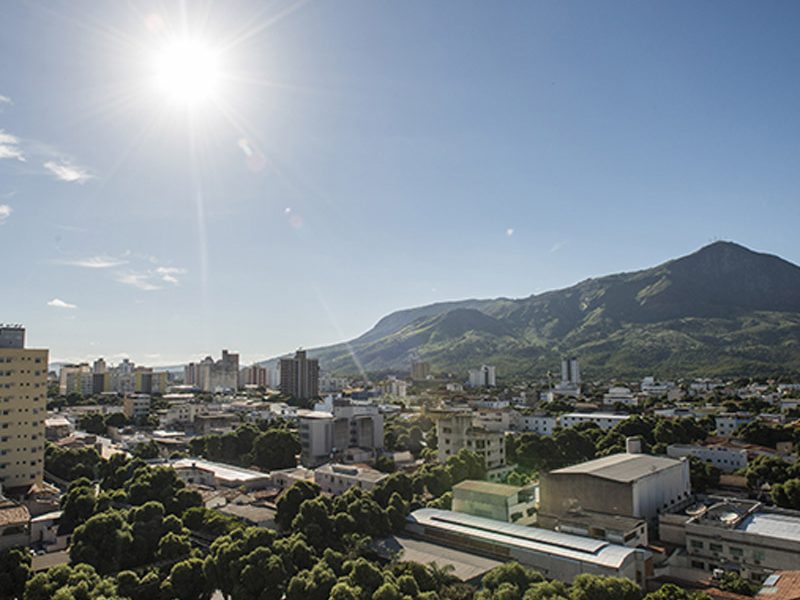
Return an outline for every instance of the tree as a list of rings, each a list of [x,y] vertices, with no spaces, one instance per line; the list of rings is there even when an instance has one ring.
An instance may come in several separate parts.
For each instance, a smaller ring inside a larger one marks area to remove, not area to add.
[[[588,574],[581,574],[574,579],[570,591],[570,600],[640,600],[642,595],[641,590],[634,582],[623,578],[596,576]]]
[[[795,509],[800,509],[800,478],[794,478],[781,483],[775,484],[772,488],[771,492],[773,501],[780,507]]]
[[[191,544],[187,537],[169,531],[159,542],[158,547],[157,556],[159,560],[173,560],[188,556],[191,551]]]
[[[301,450],[299,442],[294,434],[286,430],[272,429],[258,435],[253,443],[253,464],[265,470],[274,470],[292,467],[297,465],[296,456]]]
[[[723,573],[721,577],[718,581],[718,586],[721,590],[747,596],[753,596],[760,589],[759,585],[746,580],[737,573],[728,571]]]
[[[171,570],[169,576],[162,585],[162,589],[165,590],[170,598],[176,598],[180,600],[204,600],[210,598],[210,594],[207,588],[203,570],[203,561],[197,558],[191,558],[174,565]]]
[[[105,419],[103,415],[99,413],[92,413],[81,416],[78,423],[78,428],[89,433],[97,435],[105,435],[107,429]]]
[[[136,457],[145,460],[158,458],[159,454],[159,449],[157,444],[152,439],[148,442],[141,442],[136,445],[132,453],[134,457]]]
[[[701,592],[690,592],[674,584],[666,584],[661,586],[658,590],[648,593],[643,600],[711,600],[711,597]]]
[[[720,480],[720,471],[717,467],[694,456],[689,456],[690,470],[690,479],[692,489],[697,492],[703,492],[718,485]]]
[[[17,548],[12,548],[0,552],[0,598],[21,598],[25,589],[25,585],[31,573],[30,567],[31,563],[30,555],[26,552]]]
[[[85,563],[92,566],[101,574],[116,572],[120,570],[127,550],[131,547],[133,539],[129,529],[119,513],[113,511],[109,511],[92,516],[74,531],[70,553],[72,563]]]
[[[483,577],[481,583],[483,588],[493,591],[497,590],[503,583],[511,583],[519,590],[525,590],[530,584],[544,581],[544,577],[536,571],[522,567],[518,562],[509,562],[494,568],[487,572]]]
[[[292,522],[299,511],[301,504],[305,501],[316,497],[320,494],[321,490],[317,484],[306,481],[298,481],[288,488],[281,496],[278,500],[277,505],[276,522],[282,529],[287,530],[291,527]]]
[[[335,543],[333,524],[329,515],[327,505],[321,497],[306,500],[301,504],[298,513],[293,520],[291,526],[292,530],[303,534],[311,545],[317,548],[323,549]]]

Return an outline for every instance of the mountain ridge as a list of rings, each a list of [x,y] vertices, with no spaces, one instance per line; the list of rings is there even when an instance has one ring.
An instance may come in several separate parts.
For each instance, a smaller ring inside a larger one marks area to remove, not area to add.
[[[499,374],[511,379],[541,375],[557,367],[560,354],[577,354],[588,377],[606,378],[646,375],[671,376],[800,373],[800,267],[774,255],[756,252],[733,242],[715,242],[694,252],[650,268],[586,279],[571,286],[517,299],[504,298],[451,301],[396,311],[380,319],[374,327],[351,341],[309,350],[310,356],[319,358],[323,369],[344,373],[396,371],[407,372],[413,359],[429,360],[436,371],[460,372],[483,363],[496,364]]]

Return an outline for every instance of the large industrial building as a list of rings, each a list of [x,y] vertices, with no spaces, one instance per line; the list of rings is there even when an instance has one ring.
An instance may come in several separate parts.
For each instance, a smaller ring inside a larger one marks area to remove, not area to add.
[[[0,420],[0,486],[5,491],[26,488],[32,484],[43,480],[48,359],[48,349],[25,349],[25,329],[18,325],[0,327],[0,402],[2,409]]]
[[[413,535],[448,548],[461,549],[504,561],[515,561],[541,572],[545,577],[570,582],[578,575],[585,573],[604,576],[626,577],[641,585],[652,573],[652,559],[650,553],[642,549],[632,548],[603,541],[536,528],[501,522],[471,515],[436,509],[421,509],[413,512],[407,519],[406,530]]]
[[[538,499],[538,486],[534,485],[523,487],[477,480],[465,480],[453,486],[453,493],[452,506],[453,511],[521,525],[528,525],[536,522],[536,507]]]
[[[660,513],[675,510],[691,502],[691,488],[688,462],[638,453],[637,440],[629,439],[629,452],[612,455],[549,472],[540,477],[540,499],[539,524],[550,529],[573,532],[632,545],[646,544],[648,539],[647,524],[655,526]]]

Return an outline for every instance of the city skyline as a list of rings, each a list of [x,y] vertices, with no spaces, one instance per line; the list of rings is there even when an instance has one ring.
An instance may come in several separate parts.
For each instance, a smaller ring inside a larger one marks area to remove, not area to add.
[[[30,346],[50,348],[52,361],[131,358],[149,366],[181,364],[228,348],[241,354],[243,364],[356,337],[395,310],[446,300],[522,296],[570,285],[585,278],[646,267],[695,250],[713,238],[724,238],[800,263],[793,227],[800,213],[795,197],[798,84],[788,76],[800,52],[792,40],[799,7],[777,2],[766,12],[744,3],[728,3],[724,12],[688,3],[657,5],[618,3],[574,11],[564,3],[511,3],[502,12],[480,3],[462,12],[450,4],[407,3],[379,8],[360,2],[339,6],[241,3],[204,5],[186,17],[148,2],[128,7],[65,4],[4,6],[0,23],[0,245],[6,289],[3,320],[26,324]],[[178,31],[227,49],[219,77],[226,85],[220,105],[193,108],[192,119],[150,88],[149,56]]]

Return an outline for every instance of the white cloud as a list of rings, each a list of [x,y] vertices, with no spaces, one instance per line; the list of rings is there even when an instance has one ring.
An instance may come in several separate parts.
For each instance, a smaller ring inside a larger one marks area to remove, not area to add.
[[[13,210],[9,205],[4,204],[0,204],[0,225],[4,224],[7,219],[9,218]]]
[[[513,228],[509,228],[506,230],[506,234],[508,237],[512,237],[514,234],[515,230]]]
[[[44,163],[43,166],[53,174],[58,180],[68,182],[74,182],[82,184],[93,177],[85,168],[67,163],[63,161],[58,162],[51,160]]]
[[[13,104],[13,103],[10,97],[4,95],[0,95],[0,105],[5,104]]]
[[[162,288],[159,286],[152,282],[152,276],[147,273],[120,273],[117,277],[117,281],[122,284],[129,285],[143,291],[154,291]]]
[[[179,285],[179,280],[176,275],[181,275],[186,273],[185,269],[173,267],[158,267],[155,271],[160,277],[163,282],[172,284],[173,285]]]
[[[559,241],[554,244],[550,247],[549,253],[555,253],[559,251],[566,245],[566,241]]]
[[[78,267],[94,269],[104,269],[121,266],[127,264],[128,261],[107,256],[98,255],[90,257],[71,260],[65,260],[57,261],[59,264]]]
[[[74,304],[68,303],[58,298],[55,298],[46,303],[48,306],[57,308],[68,309],[75,309],[78,307]]]
[[[9,159],[15,159],[25,163],[26,159],[20,147],[20,142],[17,137],[8,133],[4,130],[0,129],[0,159],[8,158]]]
[[[43,163],[43,166],[54,175],[56,179],[66,182],[73,182],[82,184],[93,177],[85,168],[71,164],[65,161],[59,161],[51,160]]]

